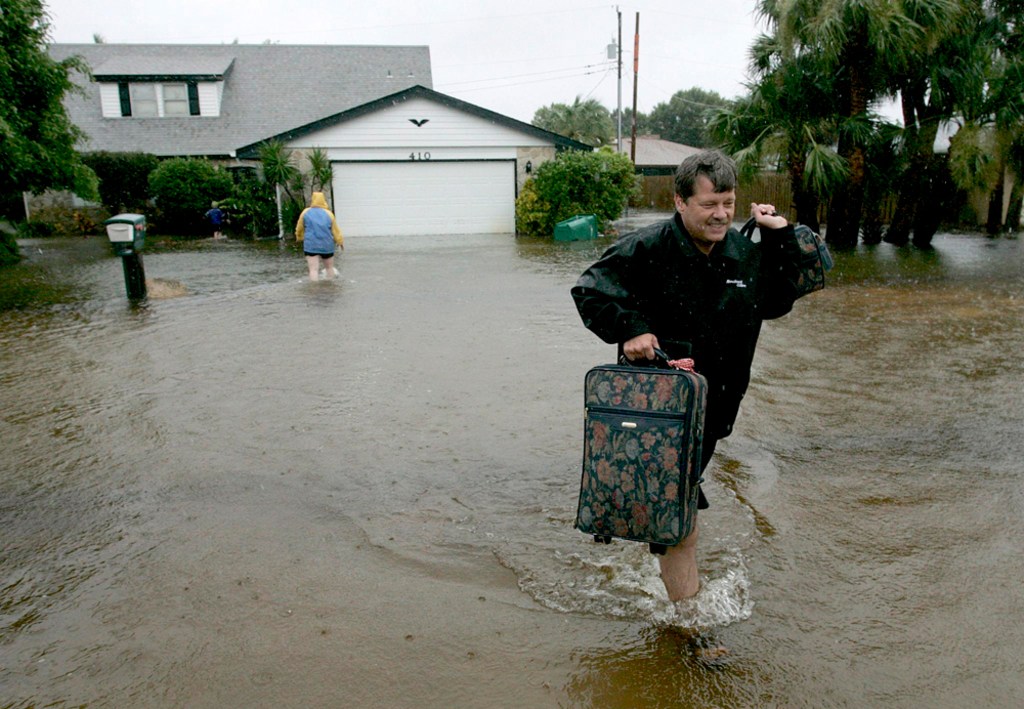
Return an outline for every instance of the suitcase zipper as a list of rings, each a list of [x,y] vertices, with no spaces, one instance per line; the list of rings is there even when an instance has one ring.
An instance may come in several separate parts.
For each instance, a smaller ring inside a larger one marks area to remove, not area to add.
[[[653,411],[633,409],[626,409],[604,406],[589,406],[586,410],[588,417],[590,413],[599,413],[610,414],[622,417],[632,416],[646,418],[653,418],[676,419],[682,420],[688,415],[674,412]],[[692,418],[693,412],[688,412]]]

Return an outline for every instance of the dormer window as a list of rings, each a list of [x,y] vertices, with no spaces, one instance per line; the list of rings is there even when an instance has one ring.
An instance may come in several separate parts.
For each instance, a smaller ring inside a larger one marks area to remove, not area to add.
[[[184,83],[176,83],[172,84],[162,84],[164,115],[169,116],[185,116],[190,115],[187,91],[187,85]]]
[[[121,82],[119,86],[120,100],[120,116],[127,117],[149,118],[156,117],[176,117],[201,115],[201,108],[198,96],[198,86],[193,82]]]
[[[220,113],[224,83],[233,61],[231,57],[190,59],[176,56],[172,57],[154,57],[130,62],[127,58],[113,59],[94,71],[94,77],[100,87],[101,110],[103,117],[162,118],[200,116],[217,117]]]
[[[156,117],[159,115],[157,101],[156,84],[146,83],[137,83],[135,84],[130,84],[130,100],[131,112],[128,114],[136,117]]]

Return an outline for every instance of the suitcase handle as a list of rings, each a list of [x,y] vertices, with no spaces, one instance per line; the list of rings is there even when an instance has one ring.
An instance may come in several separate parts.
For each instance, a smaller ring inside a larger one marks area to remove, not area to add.
[[[628,367],[642,367],[658,369],[673,369],[669,364],[669,355],[665,350],[654,347],[654,360],[632,360],[624,355],[618,356],[618,364],[625,365]]]
[[[619,364],[629,366],[658,368],[665,369],[670,369],[669,363],[669,357],[667,353],[658,348],[654,348],[655,356],[655,360],[631,360],[626,357],[624,353],[620,353]]]

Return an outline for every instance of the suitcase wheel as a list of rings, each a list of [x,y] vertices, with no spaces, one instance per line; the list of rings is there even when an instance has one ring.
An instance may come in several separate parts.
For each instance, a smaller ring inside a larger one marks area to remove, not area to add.
[[[597,543],[610,544],[612,540],[611,536],[607,535],[594,535],[594,541]]]
[[[649,544],[650,553],[658,555],[665,555],[667,551],[667,545],[654,543]]]

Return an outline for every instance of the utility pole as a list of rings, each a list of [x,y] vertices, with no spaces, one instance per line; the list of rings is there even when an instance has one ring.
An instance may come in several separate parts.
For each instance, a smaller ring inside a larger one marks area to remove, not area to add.
[[[622,153],[622,13],[618,6],[616,6],[617,17],[618,21],[617,60],[617,67],[618,83],[617,87],[618,95],[617,118],[617,152]]]
[[[633,92],[632,126],[630,158],[635,164],[637,109],[637,89],[638,69],[639,47],[639,12],[636,12],[636,25],[634,43],[634,56],[633,65],[634,69]]]

